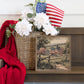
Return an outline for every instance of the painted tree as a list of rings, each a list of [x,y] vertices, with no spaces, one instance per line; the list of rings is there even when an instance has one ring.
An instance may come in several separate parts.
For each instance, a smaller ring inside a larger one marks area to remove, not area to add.
[[[66,56],[65,61],[68,61],[68,54],[70,53],[69,48],[69,47],[70,46],[68,42],[66,45]]]
[[[37,43],[38,43],[37,46],[38,51],[41,47],[45,48],[45,44],[48,44],[49,42],[46,37],[39,37],[39,39]]]
[[[38,49],[37,54],[39,55],[38,58],[38,66],[40,66],[41,62],[40,64],[41,56],[41,55],[45,53],[46,49],[45,44],[48,44],[49,42],[46,37],[38,37],[37,46],[37,51]]]

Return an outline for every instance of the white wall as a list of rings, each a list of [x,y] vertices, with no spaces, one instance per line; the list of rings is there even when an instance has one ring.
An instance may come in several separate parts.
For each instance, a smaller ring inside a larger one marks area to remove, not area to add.
[[[84,0],[47,0],[47,2],[57,6],[58,7],[64,10],[65,12],[64,20],[62,26],[63,27],[84,27],[84,23],[83,25],[84,19],[84,8],[83,3],[84,5]],[[22,9],[24,8],[24,5],[28,4],[30,2],[34,2],[34,0],[0,0],[0,22],[2,22],[7,19],[16,19],[16,21],[19,17],[19,15],[13,15],[16,14],[20,14]],[[13,14],[10,18],[10,15],[6,15],[7,14]],[[3,15],[4,13],[5,15]]]

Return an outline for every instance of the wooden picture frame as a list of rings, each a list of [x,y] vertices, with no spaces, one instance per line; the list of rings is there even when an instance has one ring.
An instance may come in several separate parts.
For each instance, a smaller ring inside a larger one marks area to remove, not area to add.
[[[70,71],[71,69],[71,36],[67,35],[69,36],[62,35],[52,36],[40,35],[42,36],[38,36],[36,39],[36,64],[35,62],[36,68],[35,67],[36,71],[51,71],[49,72],[54,71],[59,71],[57,72],[64,71]]]

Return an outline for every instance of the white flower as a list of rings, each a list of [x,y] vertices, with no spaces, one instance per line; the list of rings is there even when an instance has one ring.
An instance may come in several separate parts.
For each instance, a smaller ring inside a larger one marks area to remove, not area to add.
[[[31,31],[32,33],[32,24],[31,24],[25,19],[23,19],[23,20],[17,23],[15,27],[16,32],[21,36],[28,36]]]
[[[32,6],[27,6],[29,7],[25,7],[23,11],[21,12],[22,14],[21,18],[24,19],[24,18],[27,19],[31,19],[27,17],[28,12],[29,13],[33,14]]]
[[[51,24],[47,25],[44,25],[43,28],[44,28],[43,31],[44,33],[45,31],[46,35],[51,34],[53,36],[58,34],[59,32],[52,26],[51,25]]]
[[[34,23],[35,27],[36,25],[39,30],[43,25],[49,24],[49,17],[44,13],[37,13],[35,18],[34,19],[35,22]]]

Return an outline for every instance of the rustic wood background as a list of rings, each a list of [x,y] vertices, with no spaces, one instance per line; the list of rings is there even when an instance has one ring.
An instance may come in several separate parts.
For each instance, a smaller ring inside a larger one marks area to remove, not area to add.
[[[45,72],[47,73],[37,72],[27,71],[27,76],[26,74],[25,82],[84,82],[84,28],[62,28],[62,31],[59,33],[62,35],[71,35],[71,49],[72,55],[71,53],[71,58],[72,62],[71,60],[72,67],[76,67],[78,68],[73,68],[73,70],[71,72],[59,74],[60,73],[49,73]]]

